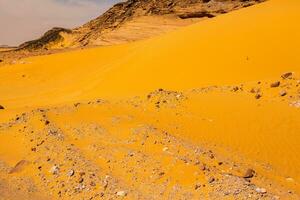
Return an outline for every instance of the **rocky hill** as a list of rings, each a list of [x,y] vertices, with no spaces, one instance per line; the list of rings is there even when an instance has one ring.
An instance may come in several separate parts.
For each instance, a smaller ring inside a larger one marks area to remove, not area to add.
[[[47,32],[39,39],[28,42],[20,45],[20,49],[32,50],[41,49],[55,49],[69,47],[78,47],[94,45],[106,45],[117,44],[146,38],[193,23],[197,22],[201,19],[210,18],[241,8],[250,6],[265,0],[158,0],[129,0],[125,2],[118,3],[111,8],[106,12],[97,18],[83,25],[72,30],[68,30],[63,28],[55,28]]]

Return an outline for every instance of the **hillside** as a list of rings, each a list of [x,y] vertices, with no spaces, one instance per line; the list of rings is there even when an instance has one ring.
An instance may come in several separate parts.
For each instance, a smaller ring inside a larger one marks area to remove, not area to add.
[[[154,0],[129,0],[127,1],[118,3],[106,12],[97,18],[87,23],[80,27],[70,30],[59,28],[55,28],[49,31],[39,39],[21,44],[20,49],[30,50],[45,49],[55,49],[71,47],[118,44],[143,39],[169,31],[184,26],[197,22],[201,19],[214,17],[220,14],[222,14],[245,7],[250,6],[265,0],[208,0],[162,0],[158,1]]]
[[[129,43],[85,49],[23,59],[12,65],[6,65],[0,68],[0,191],[3,199],[207,199],[300,199],[300,189],[299,134],[300,126],[300,39],[300,2],[296,0],[270,0],[260,4],[196,23],[156,37]]]

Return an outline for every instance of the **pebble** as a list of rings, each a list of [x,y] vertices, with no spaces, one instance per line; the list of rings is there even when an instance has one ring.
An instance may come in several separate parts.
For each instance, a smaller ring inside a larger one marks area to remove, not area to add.
[[[270,85],[272,88],[277,87],[281,86],[280,85],[280,81],[276,81],[276,82],[271,83],[271,85]]]
[[[235,88],[234,86],[232,90],[235,92],[239,90],[239,87],[236,86]]]
[[[285,179],[287,180],[286,181],[290,182],[294,182],[294,179],[289,177]]]
[[[258,93],[258,94],[255,95],[256,100],[257,99],[259,99],[263,96],[262,95]]]
[[[267,192],[265,188],[256,188],[256,190],[255,191],[259,193],[264,194]]]
[[[169,148],[168,147],[164,147],[163,150],[165,152],[169,150]]]
[[[201,184],[196,184],[195,186],[195,190],[197,190],[201,188]]]
[[[67,174],[70,178],[72,176],[76,173],[75,172],[74,170],[70,170]]]
[[[59,167],[55,165],[55,166],[52,167],[49,172],[55,175],[57,175],[59,172]]]
[[[251,178],[255,175],[255,171],[252,169],[248,169],[245,173],[243,177],[244,178]]]
[[[280,91],[279,95],[282,96],[282,97],[287,95],[287,92],[285,91]]]
[[[0,106],[0,110],[1,110],[5,109],[1,104]]]
[[[208,183],[213,183],[215,180],[214,176],[213,178],[212,176],[210,179],[209,177]]]
[[[119,191],[115,194],[118,196],[119,196],[123,197],[127,195],[128,194],[124,191]]]
[[[200,166],[200,170],[205,171],[207,168],[205,164],[203,164]]]
[[[82,178],[79,178],[78,182],[81,183],[85,180],[81,177]]]
[[[281,75],[283,76],[280,76],[284,79],[288,79],[292,77],[293,73],[292,72],[288,72]]]

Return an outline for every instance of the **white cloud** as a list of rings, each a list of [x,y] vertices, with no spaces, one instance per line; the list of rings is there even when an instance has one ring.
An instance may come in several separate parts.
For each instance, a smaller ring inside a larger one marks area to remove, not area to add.
[[[0,0],[0,44],[17,45],[25,41],[37,38],[50,28],[55,27],[59,27],[72,28],[81,25],[89,20],[98,16],[115,3],[120,0]]]

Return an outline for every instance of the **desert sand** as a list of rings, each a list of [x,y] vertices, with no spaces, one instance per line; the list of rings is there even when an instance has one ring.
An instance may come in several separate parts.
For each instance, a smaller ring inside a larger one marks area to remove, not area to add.
[[[300,23],[300,2],[296,0],[270,0],[263,3],[222,15],[148,39],[124,44],[65,52],[51,55],[26,58],[0,68],[0,105],[4,108],[0,111],[0,199],[113,199],[117,198],[136,199],[299,199],[300,191],[300,134]]]

